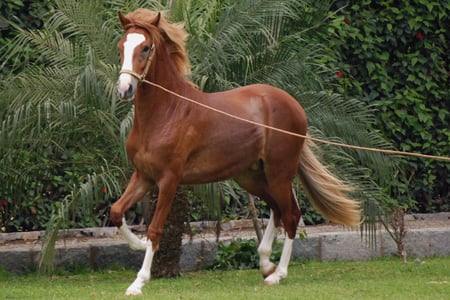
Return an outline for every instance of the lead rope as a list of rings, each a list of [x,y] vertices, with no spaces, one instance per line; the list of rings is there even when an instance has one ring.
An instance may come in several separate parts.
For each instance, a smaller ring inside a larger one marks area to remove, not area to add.
[[[167,89],[159,84],[149,81],[143,78],[141,81],[148,84],[158,88],[166,92],[179,98],[195,104],[199,106],[207,109],[238,120],[285,134],[311,140],[319,143],[351,149],[382,153],[393,155],[397,155],[415,157],[430,159],[441,160],[450,162],[450,157],[440,156],[394,150],[382,149],[367,147],[358,146],[335,142],[330,141],[312,137],[308,135],[303,135],[281,129],[249,120],[223,111],[199,102],[189,98]],[[125,73],[131,73],[130,71]]]

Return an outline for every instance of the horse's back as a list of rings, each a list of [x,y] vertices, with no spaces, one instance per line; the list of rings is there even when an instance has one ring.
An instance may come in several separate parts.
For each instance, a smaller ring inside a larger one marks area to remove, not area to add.
[[[292,157],[292,163],[298,159],[304,140],[294,134],[306,136],[307,132],[307,120],[305,112],[299,102],[287,92],[283,90],[269,85],[261,84],[255,84],[234,89],[226,92],[218,93],[220,96],[220,102],[227,106],[226,110],[230,111],[234,114],[247,119],[264,125],[264,127],[252,124],[244,124],[240,120],[240,129],[247,127],[257,127],[262,136],[260,153],[264,153],[264,157],[268,158],[269,151],[273,155],[277,156],[277,160],[282,160],[287,157]],[[277,131],[276,128],[293,133],[289,134]]]
[[[240,110],[250,110],[250,115],[255,115],[258,108],[260,114],[264,116],[264,120],[260,120],[266,125],[272,126],[284,130],[291,130],[299,134],[306,134],[307,124],[306,114],[298,101],[288,93],[281,89],[265,84],[255,84],[241,87],[221,93],[224,100],[234,102],[233,105],[239,106]]]
[[[258,84],[241,87],[223,92],[207,94],[205,104],[228,114],[226,115],[215,112],[206,112],[202,109],[198,110],[193,124],[197,137],[196,142],[191,144],[191,152],[185,166],[185,171],[182,181],[184,183],[198,183],[199,181],[220,180],[232,177],[254,166],[258,161],[275,160],[274,156],[285,161],[283,165],[290,164],[295,170],[302,144],[302,139],[270,129],[266,126],[277,128],[299,134],[306,135],[306,118],[303,110],[299,103],[291,96],[282,90],[268,85]],[[239,120],[230,116],[237,116]]]

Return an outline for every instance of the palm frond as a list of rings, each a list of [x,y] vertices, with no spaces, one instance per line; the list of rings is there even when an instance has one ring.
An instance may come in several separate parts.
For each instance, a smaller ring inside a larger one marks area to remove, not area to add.
[[[43,244],[38,267],[40,273],[46,275],[52,275],[54,270],[54,258],[55,246],[59,230],[67,226],[66,224],[75,219],[81,213],[84,219],[90,221],[92,226],[98,226],[98,220],[105,217],[105,212],[100,215],[96,215],[93,210],[105,196],[116,197],[121,194],[122,187],[118,178],[117,173],[122,174],[121,178],[125,176],[120,168],[115,167],[111,168],[105,160],[105,164],[102,168],[102,172],[98,174],[87,174],[85,183],[78,187],[74,187],[71,194],[67,195],[62,202],[58,211],[54,212],[48,224],[45,235],[43,239]]]
[[[115,48],[110,46],[118,39],[114,28],[110,28],[104,27],[104,19],[98,17],[99,12],[103,9],[102,1],[64,1],[58,0],[54,2],[58,8],[48,21],[46,29],[50,32],[59,32],[66,39],[71,40],[75,39],[79,46],[88,45],[94,49],[97,56],[103,60],[109,60],[118,55]],[[99,38],[98,31],[101,27],[101,38]],[[110,43],[105,43],[106,40]]]
[[[127,115],[122,121],[120,125],[121,152],[124,159],[124,161],[128,161],[127,154],[125,146],[125,143],[132,126],[134,117],[134,106],[132,106],[129,111]]]
[[[370,125],[373,121],[373,115],[370,110],[361,102],[355,99],[345,99],[338,95],[323,92],[315,93],[304,93],[301,97],[307,112],[309,123],[316,128],[320,128],[328,137],[339,137],[343,143],[360,146],[379,148],[392,149],[392,145],[385,140],[376,132],[370,131]],[[352,155],[359,164],[371,170],[374,176],[381,185],[388,184],[396,166],[400,163],[396,158],[373,152],[350,150],[342,150]]]
[[[208,86],[215,86],[215,90],[227,89],[248,83],[247,76],[254,67],[254,58],[257,49],[274,48],[280,33],[280,26],[285,18],[291,15],[291,8],[286,2],[264,1],[240,1],[224,9],[217,1],[206,10],[210,16],[204,16],[205,11],[192,6],[194,10],[193,15],[198,18],[188,17],[188,29],[191,33],[189,44],[190,56],[194,66],[193,75],[194,80],[198,82],[205,81],[204,75],[208,74],[209,83],[203,84],[206,90],[212,90]]]

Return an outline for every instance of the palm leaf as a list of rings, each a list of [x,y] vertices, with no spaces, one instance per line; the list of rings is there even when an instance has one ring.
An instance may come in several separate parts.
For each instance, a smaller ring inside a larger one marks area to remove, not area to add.
[[[21,191],[18,182],[27,183],[36,181],[32,177],[35,169],[21,170],[16,157],[25,153],[31,153],[31,159],[40,159],[38,154],[48,147],[55,149],[58,154],[45,162],[44,166],[50,170],[63,168],[70,172],[71,163],[60,159],[67,152],[77,152],[84,156],[86,165],[81,168],[92,171],[84,176],[86,181],[74,185],[71,193],[67,194],[66,200],[58,199],[70,212],[71,220],[81,213],[70,205],[75,201],[87,219],[94,220],[93,209],[100,199],[109,198],[117,198],[123,188],[124,178],[123,172],[127,170],[127,159],[123,153],[108,150],[118,146],[124,139],[120,137],[119,127],[121,119],[126,117],[130,108],[130,104],[118,102],[115,93],[118,53],[114,46],[119,38],[118,31],[119,25],[115,16],[115,26],[107,26],[111,21],[106,22],[99,14],[104,4],[100,1],[55,1],[56,6],[52,16],[46,23],[42,30],[34,31],[20,30],[15,46],[1,57],[7,60],[26,55],[26,47],[33,47],[40,55],[37,61],[24,72],[15,77],[7,78],[8,82],[1,82],[2,87],[9,86],[0,91],[0,99],[9,108],[3,113],[0,131],[0,161],[2,165],[1,174],[4,188],[8,193],[20,195]],[[55,226],[48,229],[60,227],[59,218],[53,218]],[[62,220],[66,223],[69,215],[62,214]],[[104,187],[108,193],[97,194]],[[50,240],[55,235],[49,233]],[[37,160],[35,166],[41,165]]]

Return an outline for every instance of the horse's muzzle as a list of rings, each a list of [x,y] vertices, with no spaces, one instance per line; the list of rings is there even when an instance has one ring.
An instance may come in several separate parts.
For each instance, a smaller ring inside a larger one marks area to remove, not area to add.
[[[119,86],[117,86],[117,95],[123,100],[131,100],[133,98],[134,94],[134,90],[132,85],[130,84],[128,88],[123,92],[120,88],[119,90]]]
[[[117,94],[121,99],[126,100],[133,100],[136,89],[136,84],[134,84],[133,80],[124,80],[119,78],[119,80],[116,87]]]

